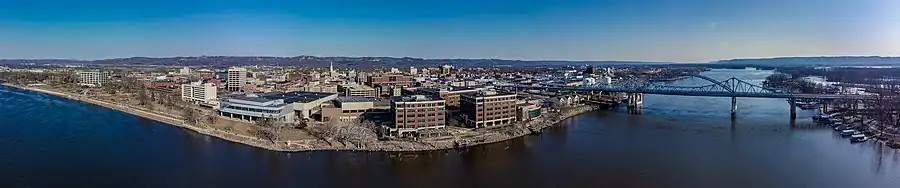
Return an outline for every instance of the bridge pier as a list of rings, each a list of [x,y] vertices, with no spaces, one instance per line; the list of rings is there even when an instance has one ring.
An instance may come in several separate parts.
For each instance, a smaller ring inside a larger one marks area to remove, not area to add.
[[[627,101],[628,103],[627,108],[629,113],[632,114],[641,114],[642,102],[643,94],[639,93],[628,93],[627,96]]]
[[[737,99],[736,97],[732,97],[731,104],[731,117],[734,118],[736,117],[737,109]]]
[[[791,98],[789,99],[790,111],[790,119],[792,120],[796,119],[796,100],[795,98]]]

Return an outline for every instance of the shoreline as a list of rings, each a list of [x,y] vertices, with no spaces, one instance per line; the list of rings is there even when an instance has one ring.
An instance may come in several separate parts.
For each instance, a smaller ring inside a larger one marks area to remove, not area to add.
[[[185,125],[182,120],[132,107],[108,102],[67,93],[32,87],[15,85],[8,83],[2,83],[3,86],[55,96],[78,102],[82,102],[133,115],[173,126],[234,143],[241,144],[271,151],[286,152],[329,151],[398,152],[412,152],[435,151],[465,148],[496,143],[530,135],[535,133],[539,133],[544,129],[555,126],[567,119],[585,113],[600,109],[594,106],[587,105],[575,107],[570,111],[553,120],[542,119],[542,123],[534,120],[526,122],[516,122],[530,125],[526,130],[517,130],[512,134],[483,133],[477,136],[483,138],[442,140],[436,141],[375,141],[374,145],[366,144],[357,146],[350,143],[338,142],[339,146],[329,141],[317,139],[270,141],[246,135],[238,134],[208,127],[204,128],[193,126]],[[532,123],[538,125],[531,128]],[[465,145],[458,144],[465,143]]]

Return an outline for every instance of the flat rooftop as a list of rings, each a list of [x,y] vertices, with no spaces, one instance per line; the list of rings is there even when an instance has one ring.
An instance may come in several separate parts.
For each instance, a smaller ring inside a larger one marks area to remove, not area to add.
[[[472,90],[476,90],[475,88],[469,87],[450,86],[444,85],[440,85],[442,86],[430,87],[426,87],[417,89],[419,90],[429,92],[438,93],[436,92],[445,91],[451,92],[453,91]]]
[[[283,99],[285,103],[291,103],[298,102],[305,103],[321,99],[332,95],[336,95],[335,93],[313,92],[308,92],[297,91],[293,92],[272,92],[260,94],[260,98],[264,98],[272,100],[277,99]]]
[[[462,96],[479,97],[489,97],[493,96],[510,95],[514,95],[514,93],[508,93],[493,91],[483,91],[485,90],[482,91],[466,93],[462,94]]]
[[[393,97],[392,96],[391,101],[398,102],[419,102],[426,101],[443,100],[436,96],[422,95],[407,95],[409,96],[405,96]]]

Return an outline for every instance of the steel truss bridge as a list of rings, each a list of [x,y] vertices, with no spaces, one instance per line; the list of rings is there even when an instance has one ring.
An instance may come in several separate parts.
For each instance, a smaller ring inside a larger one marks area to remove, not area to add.
[[[862,100],[871,100],[878,99],[878,96],[872,95],[832,94],[813,94],[793,93],[771,88],[767,88],[738,79],[733,77],[723,81],[719,81],[705,76],[694,74],[676,75],[698,78],[708,81],[709,85],[689,86],[682,86],[667,84],[634,78],[628,78],[617,81],[611,84],[599,84],[580,86],[547,85],[541,86],[526,86],[518,85],[513,87],[517,89],[528,89],[543,90],[566,91],[589,92],[596,91],[609,92],[633,93],[667,95],[696,96],[728,97],[780,98],[793,99],[839,99]]]

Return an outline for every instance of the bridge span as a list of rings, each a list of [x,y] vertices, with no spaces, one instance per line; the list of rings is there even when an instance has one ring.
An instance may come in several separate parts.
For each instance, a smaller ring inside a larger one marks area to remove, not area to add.
[[[764,87],[741,80],[733,77],[723,81],[719,81],[705,76],[694,74],[675,75],[676,76],[684,76],[698,78],[708,81],[709,85],[689,86],[684,86],[665,84],[648,80],[633,78],[635,77],[622,79],[610,84],[598,84],[579,86],[551,85],[532,86],[522,85],[518,85],[510,86],[516,89],[562,91],[626,93],[629,108],[640,108],[642,101],[642,94],[693,96],[724,97],[732,97],[732,115],[735,115],[737,110],[737,102],[736,98],[741,97],[764,98],[781,98],[788,99],[791,107],[791,117],[795,119],[796,113],[795,100],[800,99],[835,100],[839,99],[846,100],[871,100],[880,99],[879,95],[828,94],[794,93],[776,89]]]

